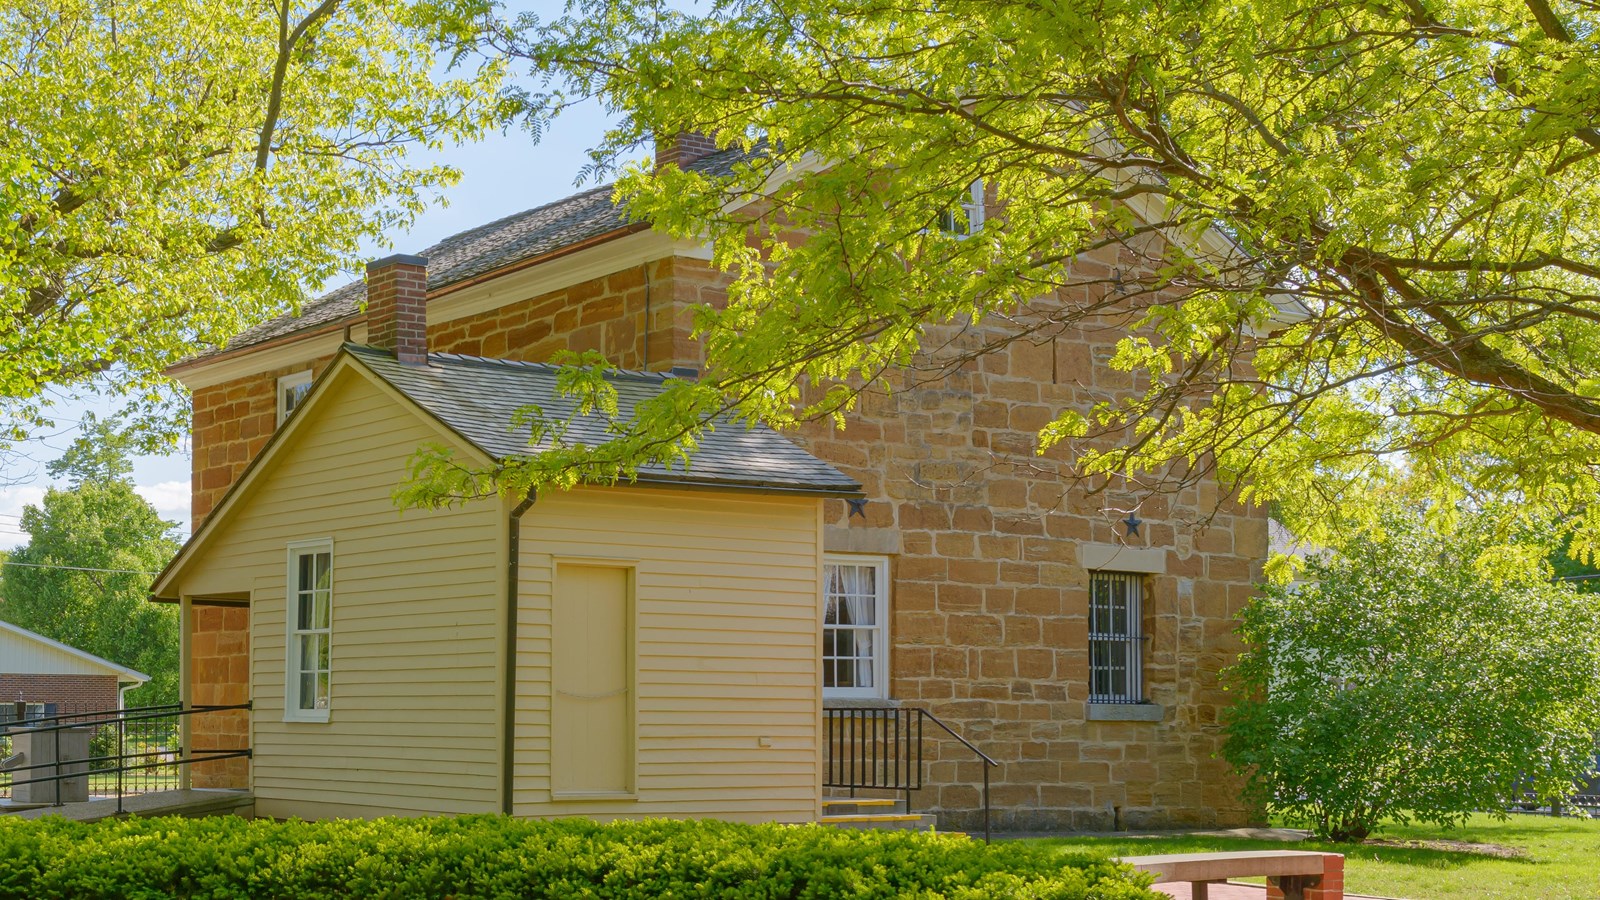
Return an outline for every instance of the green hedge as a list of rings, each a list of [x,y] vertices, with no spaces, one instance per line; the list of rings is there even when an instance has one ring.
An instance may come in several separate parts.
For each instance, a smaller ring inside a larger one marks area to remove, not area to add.
[[[851,832],[816,826],[745,825],[661,820],[604,824],[575,819],[545,822],[484,817],[276,822],[229,817],[132,819],[85,825],[52,818],[27,822],[0,816],[0,898],[148,900],[152,898],[459,898],[859,898],[1016,898],[1020,900],[1154,900],[1145,878],[1103,858],[1070,855],[1022,842],[983,843],[965,838],[897,832]]]

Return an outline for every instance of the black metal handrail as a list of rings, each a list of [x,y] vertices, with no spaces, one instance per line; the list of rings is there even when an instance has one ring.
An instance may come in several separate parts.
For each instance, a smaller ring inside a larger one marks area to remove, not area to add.
[[[824,740],[829,752],[825,767],[823,783],[825,787],[849,790],[852,798],[857,790],[884,790],[903,794],[907,814],[912,811],[911,795],[923,787],[923,723],[928,720],[977,756],[983,765],[982,798],[985,842],[991,838],[990,769],[1000,764],[928,710],[918,707],[888,706],[824,707]]]
[[[54,759],[48,762],[0,767],[0,777],[7,777],[13,787],[17,782],[15,774],[42,769],[53,769],[55,774],[30,777],[22,780],[26,784],[56,784],[52,806],[64,806],[63,793],[60,782],[71,779],[115,774],[117,778],[117,813],[122,813],[125,794],[124,773],[238,758],[252,758],[251,748],[211,749],[177,746],[175,758],[127,765],[126,760],[146,757],[147,753],[129,752],[127,744],[127,724],[169,718],[173,719],[205,713],[252,709],[252,703],[247,701],[243,704],[182,706],[177,704],[114,710],[92,711],[29,718],[0,725],[0,737],[21,733],[55,735]],[[117,753],[84,756],[80,758],[62,759],[60,733],[70,729],[84,727],[103,727],[112,725],[118,729]],[[95,769],[92,764],[116,761],[116,766]],[[62,772],[63,767],[79,767],[80,771]]]
[[[183,709],[182,705],[178,703],[114,709],[81,711],[45,716],[29,716],[19,710],[28,704],[18,701],[19,711],[15,718],[0,723],[0,735],[15,730],[44,727],[41,723],[71,724],[67,720],[92,720],[79,722],[78,724],[95,724],[126,716],[160,713],[166,714]],[[193,707],[204,712],[208,707]]]

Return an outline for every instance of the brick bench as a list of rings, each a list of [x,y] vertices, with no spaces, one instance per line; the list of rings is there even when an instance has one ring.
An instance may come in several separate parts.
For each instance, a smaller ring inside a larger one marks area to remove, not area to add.
[[[1343,877],[1344,859],[1343,855],[1303,851],[1255,851],[1158,855],[1127,857],[1121,859],[1139,871],[1155,875],[1158,882],[1188,882],[1192,884],[1193,900],[1207,900],[1209,884],[1223,882],[1231,878],[1266,876],[1268,900],[1343,900]]]

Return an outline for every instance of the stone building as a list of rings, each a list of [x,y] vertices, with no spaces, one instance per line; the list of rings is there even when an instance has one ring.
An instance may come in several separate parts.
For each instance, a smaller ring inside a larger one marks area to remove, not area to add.
[[[937,379],[905,379],[897,390],[866,394],[842,431],[815,422],[790,437],[864,486],[866,503],[826,500],[822,696],[825,705],[914,705],[928,709],[1002,763],[992,776],[996,825],[1015,830],[1242,824],[1252,818],[1220,753],[1219,711],[1228,701],[1218,675],[1239,650],[1233,624],[1267,557],[1267,515],[1230,503],[1211,482],[1171,495],[1138,498],[1115,490],[1091,496],[1051,473],[1060,456],[1034,457],[1037,431],[1063,407],[1083,408],[1133,386],[1107,363],[1119,331],[1100,327],[1044,341],[1014,341]],[[700,350],[690,335],[690,308],[724,298],[724,277],[709,264],[707,248],[628,223],[602,187],[453,236],[426,250],[395,280],[388,274],[348,286],[171,370],[193,393],[193,514],[197,527],[244,472],[344,343],[379,344],[374,334],[408,324],[378,321],[408,283],[424,293],[429,351],[541,362],[558,350],[600,350],[619,367],[657,371],[701,366]],[[248,596],[186,598],[187,686],[192,702],[226,702],[249,691]],[[971,758],[942,743],[917,803],[956,827],[973,825],[981,774]],[[1078,261],[1079,269],[1136,269],[1150,263],[1126,248]],[[737,153],[699,150],[679,163],[711,171],[730,165]],[[197,772],[196,784],[245,785],[249,772]],[[1002,325],[981,323],[965,330],[976,341]],[[248,718],[234,725],[247,738]]]

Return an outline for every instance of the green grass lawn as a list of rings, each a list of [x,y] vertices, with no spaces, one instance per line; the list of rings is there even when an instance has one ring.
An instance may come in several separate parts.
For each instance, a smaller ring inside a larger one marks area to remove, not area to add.
[[[147,770],[124,772],[122,782],[123,790],[128,793],[141,793],[164,790],[176,790],[179,785],[179,778],[174,766],[163,770]],[[92,794],[113,794],[118,788],[118,779],[116,773],[91,772],[89,779],[89,789]]]
[[[1374,838],[1393,841],[1453,840],[1503,845],[1523,851],[1524,857],[1509,859],[1473,852],[1390,846],[1354,846],[1309,842],[1299,843],[1192,837],[1116,838],[1047,838],[1040,842],[1065,848],[1088,847],[1115,855],[1134,855],[1262,849],[1314,849],[1345,853],[1347,891],[1416,900],[1479,900],[1483,898],[1523,898],[1527,900],[1593,900],[1600,897],[1600,820],[1517,815],[1504,822],[1477,815],[1465,827],[1447,832],[1433,827],[1387,827]]]

